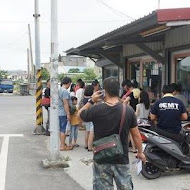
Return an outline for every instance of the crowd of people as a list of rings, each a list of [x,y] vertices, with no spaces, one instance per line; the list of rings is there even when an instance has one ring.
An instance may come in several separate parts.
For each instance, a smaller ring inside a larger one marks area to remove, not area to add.
[[[123,92],[119,98],[120,84],[115,78],[111,77],[104,80],[102,89],[98,81],[94,80],[91,85],[87,85],[80,79],[78,79],[77,83],[73,85],[71,78],[65,77],[61,83],[61,87],[59,90],[59,114],[60,136],[60,150],[63,151],[71,150],[76,147],[80,146],[77,141],[79,127],[84,124],[85,126],[84,148],[89,151],[93,151],[93,141],[95,141],[113,134],[118,134],[121,118],[123,105],[127,106],[124,122],[124,126],[120,134],[121,142],[124,154],[119,158],[115,160],[107,160],[105,163],[101,164],[94,162],[94,172],[93,185],[94,189],[109,189],[113,188],[113,178],[115,181],[118,189],[133,189],[133,186],[129,170],[129,165],[128,152],[130,151],[136,153],[136,157],[140,159],[145,163],[146,159],[142,149],[142,142],[138,127],[137,121],[140,119],[152,120],[159,130],[174,134],[180,134],[181,126],[181,120],[187,119],[187,113],[186,109],[187,105],[187,99],[181,94],[182,88],[180,84],[173,83],[169,85],[164,85],[162,91],[164,96],[154,103],[150,102],[149,96],[148,92],[144,91],[138,87],[138,83],[135,81],[125,80],[122,82]],[[67,136],[69,136],[69,143],[66,143]]]

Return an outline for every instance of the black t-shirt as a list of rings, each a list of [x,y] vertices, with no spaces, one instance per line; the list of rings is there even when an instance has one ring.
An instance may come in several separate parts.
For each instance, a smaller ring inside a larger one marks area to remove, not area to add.
[[[136,106],[138,103],[138,98],[135,98],[133,93],[132,91],[129,95],[130,99],[130,105],[134,110],[135,112],[136,110]]]
[[[45,90],[44,94],[45,98],[50,98],[50,88],[47,87]]]
[[[182,101],[174,97],[170,96],[166,96],[157,101],[153,106],[151,110],[151,113],[157,116],[158,120],[157,126],[161,129],[172,133],[179,134],[181,130],[181,114],[186,112],[186,109]]]
[[[81,117],[83,121],[88,122],[92,121],[94,125],[94,128],[95,140],[97,140],[110,135],[119,133],[120,124],[122,111],[122,105],[123,104],[119,103],[114,106],[110,106],[105,103],[101,103],[96,105],[95,105],[90,108],[87,110],[83,110],[81,113],[80,117]],[[130,106],[126,105],[127,106],[126,113],[125,121],[120,135],[121,139],[121,142],[123,146],[124,154],[120,159],[108,162],[106,163],[115,164],[127,164],[129,163],[128,154],[128,138],[129,128],[133,128],[137,126],[136,116],[135,115],[134,111]]]
[[[91,97],[92,96],[84,96],[83,103],[85,105]]]
[[[50,98],[50,88],[48,86],[45,90],[44,95],[45,98]],[[51,106],[45,106],[45,107],[48,111],[48,108]]]

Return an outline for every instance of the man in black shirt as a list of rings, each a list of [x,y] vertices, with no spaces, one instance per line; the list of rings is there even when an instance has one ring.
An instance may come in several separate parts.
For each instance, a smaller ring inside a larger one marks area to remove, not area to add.
[[[50,79],[48,79],[46,84],[46,88],[44,93],[44,97],[46,98],[50,98]],[[49,136],[50,136],[49,127],[49,113],[50,115],[49,110],[50,104],[49,106],[45,106],[46,109],[48,113],[48,117],[46,125],[46,134],[44,135]]]
[[[162,91],[164,95],[162,98],[157,101],[156,101],[151,110],[151,112],[150,116],[152,121],[157,121],[157,128],[173,134],[180,134],[181,128],[181,120],[186,120],[187,118],[187,112],[185,107],[182,101],[174,97],[171,92],[171,86],[167,85],[164,85]],[[159,129],[158,132],[160,131],[161,132]]]
[[[44,94],[45,99],[46,98],[50,98],[50,79],[48,79],[46,84],[46,88]]]
[[[113,189],[113,178],[115,181],[118,189],[126,189],[130,190],[133,189],[133,186],[129,170],[128,147],[128,136],[129,130],[133,137],[138,150],[137,157],[145,163],[145,157],[142,151],[142,143],[140,134],[137,127],[137,123],[135,114],[133,110],[130,106],[126,105],[127,106],[124,124],[120,135],[123,148],[124,152],[123,156],[119,159],[111,161],[108,160],[105,164],[99,164],[94,161],[93,175],[94,173],[93,188],[94,190],[107,189]],[[102,101],[102,91],[98,91],[93,94],[92,97],[88,102],[79,112],[79,116],[83,121],[88,122],[92,121],[94,125],[94,130],[95,140],[97,140],[110,135],[119,133],[120,122],[121,118],[122,110],[122,103],[119,102],[119,90],[120,86],[118,81],[112,77],[104,80],[103,86],[105,90],[105,94],[104,103],[99,103],[93,106],[94,103]]]

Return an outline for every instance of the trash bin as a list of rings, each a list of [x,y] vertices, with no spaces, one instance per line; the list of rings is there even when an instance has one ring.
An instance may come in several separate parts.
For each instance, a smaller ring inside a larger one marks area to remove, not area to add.
[[[26,95],[29,95],[29,88],[28,84],[20,84],[20,95],[24,95],[22,96]]]

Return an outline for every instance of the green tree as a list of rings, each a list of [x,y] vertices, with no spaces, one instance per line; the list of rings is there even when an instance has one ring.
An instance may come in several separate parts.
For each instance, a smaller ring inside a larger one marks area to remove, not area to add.
[[[69,69],[68,73],[79,73],[80,71],[80,69],[78,68],[71,68],[73,69]]]
[[[63,73],[62,74],[58,74],[58,80],[61,81],[62,81],[62,80],[65,76]]]
[[[47,69],[42,67],[42,80],[48,80],[50,78],[50,74]]]
[[[77,80],[80,79],[84,80],[84,74],[78,74],[72,77],[72,82],[76,84]]]
[[[2,70],[0,70],[0,78],[7,78],[8,75],[8,71]]]
[[[94,73],[94,69],[90,68],[86,69],[84,71],[84,80],[87,81],[91,81],[95,79],[96,79],[97,76],[95,72]]]

